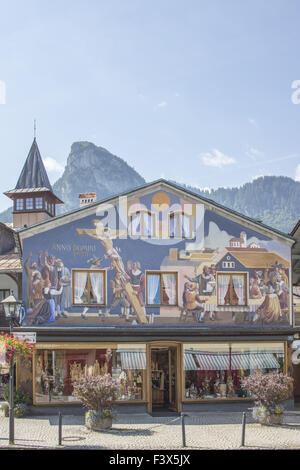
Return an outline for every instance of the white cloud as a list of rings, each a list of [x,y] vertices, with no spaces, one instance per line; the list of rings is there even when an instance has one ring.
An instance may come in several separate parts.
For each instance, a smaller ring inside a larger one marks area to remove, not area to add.
[[[246,152],[246,156],[254,160],[255,160],[264,156],[264,152],[261,151],[253,147],[250,147]]]
[[[295,180],[300,182],[300,164],[298,164],[296,168],[295,175]]]
[[[256,127],[258,127],[258,125],[257,121],[253,118],[248,118],[248,122],[252,125]]]
[[[157,105],[157,107],[162,108],[167,106],[167,102],[165,101],[162,102]]]
[[[226,165],[234,164],[236,161],[233,157],[227,156],[217,149],[214,149],[210,152],[208,152],[201,155],[202,160],[205,166],[210,166],[216,167],[220,168]]]
[[[47,172],[62,174],[64,170],[64,166],[62,165],[52,157],[46,157],[43,161],[44,164]]]

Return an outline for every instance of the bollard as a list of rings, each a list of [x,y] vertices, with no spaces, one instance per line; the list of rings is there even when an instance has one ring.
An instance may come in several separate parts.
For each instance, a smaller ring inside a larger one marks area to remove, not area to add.
[[[61,412],[59,412],[58,419],[58,445],[62,445],[62,416]]]
[[[183,413],[181,413],[181,417],[182,433],[182,447],[186,447],[186,443],[185,428],[185,421],[184,419],[186,415]]]
[[[243,412],[242,425],[242,434],[241,447],[244,447],[245,443],[245,437],[246,421],[246,412]]]

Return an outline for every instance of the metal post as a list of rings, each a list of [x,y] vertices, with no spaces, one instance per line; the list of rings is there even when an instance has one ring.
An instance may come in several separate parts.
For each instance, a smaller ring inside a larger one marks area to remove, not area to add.
[[[246,421],[246,412],[243,412],[242,425],[242,435],[241,446],[242,448],[245,444],[245,437]]]
[[[185,427],[185,423],[184,419],[186,415],[183,413],[181,413],[181,417],[182,433],[182,447],[186,447],[186,442]]]
[[[9,388],[9,443],[10,445],[14,445],[14,356],[10,357],[10,369]],[[10,320],[10,335],[12,335],[12,317]]]
[[[58,445],[62,445],[62,416],[61,412],[59,412],[58,419]]]

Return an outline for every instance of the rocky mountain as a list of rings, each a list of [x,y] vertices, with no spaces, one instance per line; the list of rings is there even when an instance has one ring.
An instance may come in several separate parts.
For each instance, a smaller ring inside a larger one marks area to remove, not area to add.
[[[97,194],[97,199],[102,199],[141,185],[145,183],[144,178],[140,175],[122,159],[112,154],[108,151],[89,142],[76,142],[72,144],[71,149],[63,175],[59,178],[53,186],[54,193],[65,202],[61,208],[64,212],[79,207],[79,201],[78,197],[79,193],[95,191]]]
[[[140,175],[122,159],[112,154],[108,151],[89,142],[75,142],[72,146],[63,175],[59,178],[53,186],[54,193],[66,203],[60,207],[60,211],[65,212],[79,207],[78,193],[96,191],[98,200],[132,189],[145,183],[144,178]],[[265,176],[257,179],[238,188],[219,188],[215,190],[207,191],[186,185],[181,185],[221,204],[255,219],[260,220],[268,225],[284,232],[290,232],[300,216],[300,183],[286,177]],[[0,222],[12,222],[12,209],[10,208],[0,214]]]

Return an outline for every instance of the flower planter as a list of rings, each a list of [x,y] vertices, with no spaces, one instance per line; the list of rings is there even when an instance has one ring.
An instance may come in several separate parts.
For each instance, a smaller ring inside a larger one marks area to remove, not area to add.
[[[257,408],[253,408],[253,410],[252,415],[255,421],[261,424],[272,425],[279,425],[283,423],[283,421],[284,415],[282,411],[276,413],[275,411],[273,412],[263,407],[255,407]]]
[[[93,410],[89,410],[85,415],[85,424],[87,428],[96,431],[100,431],[110,429],[112,428],[112,417],[110,416],[104,416],[102,412],[102,411]]]

